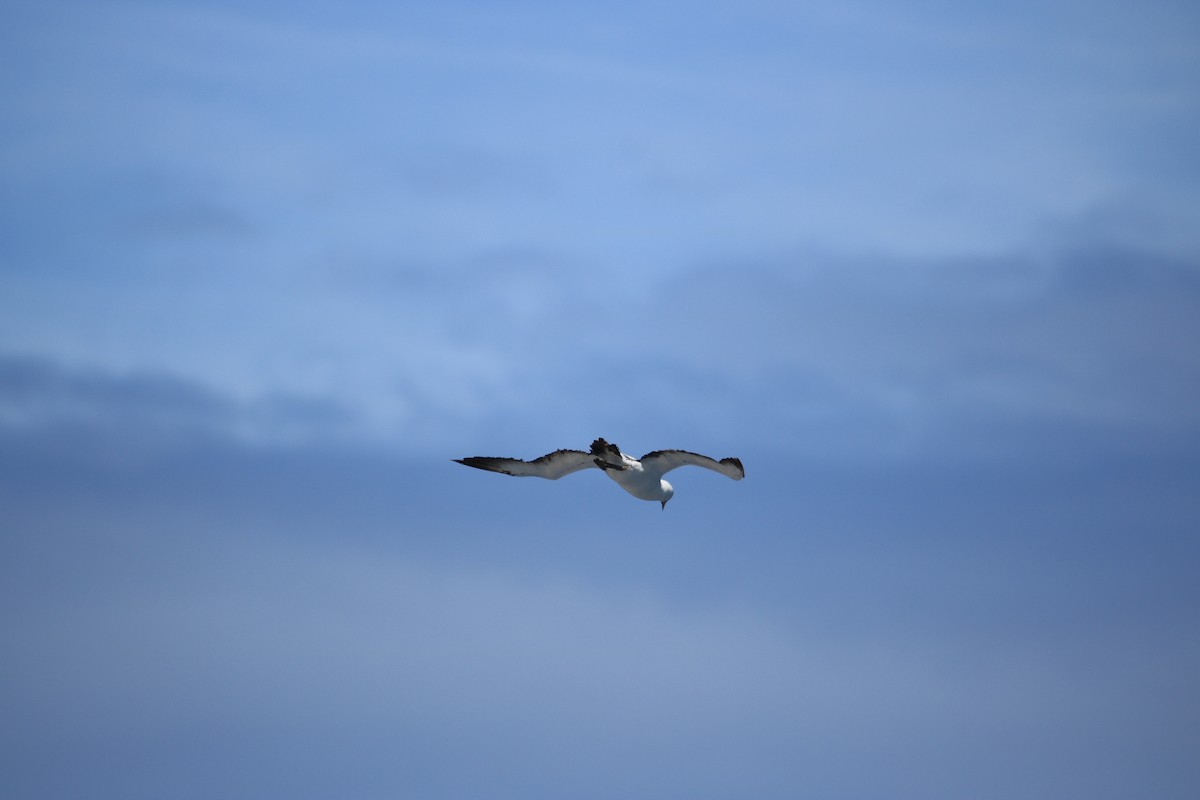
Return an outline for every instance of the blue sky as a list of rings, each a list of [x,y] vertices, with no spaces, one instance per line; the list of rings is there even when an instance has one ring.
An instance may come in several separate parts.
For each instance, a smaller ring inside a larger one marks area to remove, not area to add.
[[[8,797],[145,797],[1195,797],[1200,736],[1200,545],[1200,187],[1193,132],[1200,129],[1200,17],[1190,3],[704,3],[106,3],[8,2],[0,12],[0,448],[0,787]],[[554,483],[510,480],[453,465],[461,455],[536,456],[599,436],[638,453],[669,446],[743,458],[746,481],[681,470],[669,510],[633,500],[593,473]]]

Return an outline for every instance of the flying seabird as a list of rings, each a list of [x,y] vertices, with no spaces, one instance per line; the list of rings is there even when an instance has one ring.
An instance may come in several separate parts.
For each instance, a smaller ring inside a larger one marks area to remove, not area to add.
[[[480,469],[520,477],[537,477],[556,480],[566,475],[588,468],[598,468],[628,492],[639,499],[661,502],[663,510],[674,493],[674,489],[662,476],[673,469],[687,465],[694,465],[718,472],[734,480],[741,480],[744,476],[744,469],[740,459],[731,457],[718,460],[684,450],[669,450],[653,451],[637,459],[621,452],[617,446],[599,438],[592,443],[590,452],[562,449],[547,454],[531,461],[512,458],[470,457],[453,460],[461,464]]]

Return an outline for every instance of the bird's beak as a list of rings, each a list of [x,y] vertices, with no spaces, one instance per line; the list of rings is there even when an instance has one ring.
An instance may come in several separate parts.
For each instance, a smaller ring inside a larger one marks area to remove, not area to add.
[[[665,509],[667,502],[668,501],[662,500],[664,501],[660,501],[662,506],[662,510],[666,510]]]

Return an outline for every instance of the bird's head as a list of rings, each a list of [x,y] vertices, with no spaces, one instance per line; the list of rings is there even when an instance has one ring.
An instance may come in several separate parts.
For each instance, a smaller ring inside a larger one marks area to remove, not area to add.
[[[664,510],[667,503],[673,496],[674,492],[673,487],[666,480],[660,479],[660,490],[661,494],[660,501]]]

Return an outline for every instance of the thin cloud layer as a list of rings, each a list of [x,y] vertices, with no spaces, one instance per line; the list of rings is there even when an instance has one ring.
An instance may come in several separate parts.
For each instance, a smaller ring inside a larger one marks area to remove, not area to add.
[[[1073,428],[1102,443],[1157,448],[1196,440],[1200,366],[1191,343],[1200,336],[1200,274],[1191,263],[1116,247],[1005,258],[888,265],[805,255],[680,272],[636,295],[604,278],[577,280],[560,259],[521,250],[434,272],[412,267],[335,265],[312,272],[263,309],[256,298],[226,298],[210,289],[178,299],[153,289],[161,304],[180,306],[163,338],[140,340],[151,321],[137,308],[105,324],[124,361],[151,367],[74,373],[31,354],[7,361],[3,397],[7,420],[96,415],[141,416],[145,428],[179,425],[215,425],[269,441],[288,432],[307,440],[377,440],[402,449],[462,446],[497,425],[567,436],[596,423],[640,439],[656,428],[678,433],[706,423],[721,432],[722,443],[804,442],[806,452],[921,456],[925,451],[968,457],[1021,445],[1010,438],[1016,429]],[[210,349],[226,336],[211,323],[218,316],[242,338],[236,351]],[[78,360],[94,346],[78,330],[67,348]],[[640,399],[638,407],[613,400],[623,390]]]

